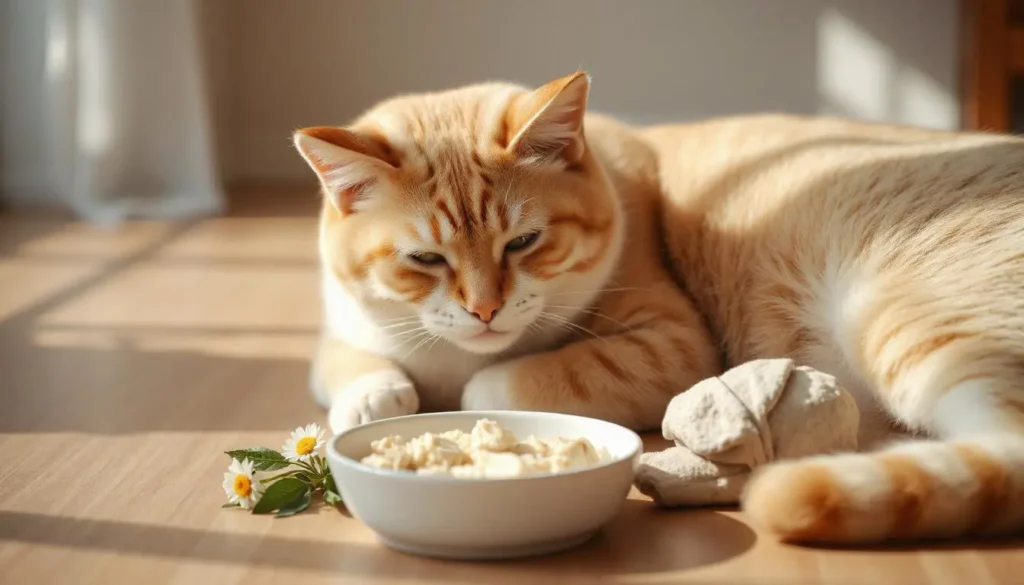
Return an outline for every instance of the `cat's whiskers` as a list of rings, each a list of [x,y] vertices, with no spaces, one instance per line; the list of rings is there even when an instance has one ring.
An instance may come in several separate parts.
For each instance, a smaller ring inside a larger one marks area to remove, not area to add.
[[[390,333],[396,335],[401,335],[413,331],[421,330],[426,329],[426,325],[422,323],[412,323],[408,324],[404,324],[409,328],[403,330]]]
[[[553,341],[556,339],[552,332],[550,328],[547,328],[535,321],[531,321],[527,326],[529,330],[534,330],[545,335],[549,341]]]
[[[435,340],[440,337],[427,331],[427,337],[426,337],[420,341],[400,359],[403,361],[413,354],[418,349],[427,343]]]
[[[434,341],[427,347],[425,351],[430,352],[434,346],[439,341],[444,342],[446,341],[444,337],[439,335],[435,335],[434,338],[435,337]]]
[[[385,330],[391,329],[404,326],[413,325],[421,320],[417,317],[405,321],[388,325],[378,327],[378,329]]]
[[[408,338],[403,340],[391,350],[397,351],[406,347],[411,343],[420,341],[424,339],[429,339],[433,334],[424,329],[425,330],[420,331]],[[409,357],[407,353],[405,357]]]
[[[406,331],[403,331],[393,335],[392,338],[396,340],[401,340],[403,344],[417,338],[422,334],[428,331],[426,327],[420,326],[421,327],[416,327]]]
[[[632,330],[632,327],[618,320],[608,316],[594,309],[583,307],[576,307],[564,305],[557,305],[547,304],[548,307],[573,310],[578,310],[578,311],[602,318],[622,327],[627,330]]]
[[[606,343],[611,344],[607,339],[595,333],[591,330],[578,324],[563,316],[545,311],[543,311],[537,316],[540,318],[545,318],[570,330],[580,331]]]
[[[616,287],[614,288],[609,288],[572,291],[566,291],[551,293],[546,293],[546,296],[552,297],[556,296],[577,295],[587,295],[596,293],[600,294],[612,292],[642,291],[647,292],[652,292],[652,289],[636,287]]]
[[[412,321],[420,319],[417,315],[408,315],[406,316],[384,319],[374,319],[377,323],[382,324],[386,324],[395,323],[401,321]]]

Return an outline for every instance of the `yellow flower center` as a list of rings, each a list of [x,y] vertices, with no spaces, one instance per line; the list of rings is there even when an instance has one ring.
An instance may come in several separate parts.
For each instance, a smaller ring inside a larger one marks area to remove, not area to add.
[[[252,487],[250,478],[246,475],[242,474],[237,474],[233,483],[233,490],[240,498],[247,498],[251,495]]]
[[[295,451],[299,455],[307,455],[313,452],[316,445],[316,439],[313,437],[304,437],[296,443]]]

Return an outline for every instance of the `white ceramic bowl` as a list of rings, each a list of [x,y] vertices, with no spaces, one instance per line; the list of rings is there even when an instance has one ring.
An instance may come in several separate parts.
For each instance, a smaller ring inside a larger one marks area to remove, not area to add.
[[[405,416],[373,422],[338,434],[328,445],[328,463],[349,512],[373,530],[385,545],[412,554],[458,559],[490,559],[518,557],[556,552],[585,542],[618,513],[632,485],[636,463],[643,446],[638,434],[618,425],[596,419],[549,413],[506,411],[463,411]],[[610,462],[564,473],[501,479],[459,479],[441,476],[423,476],[408,472],[376,469],[358,462],[370,452],[370,441],[396,434],[409,438],[428,432],[438,433],[456,429],[468,432],[481,417],[493,420],[523,439],[532,434],[542,439],[583,437],[612,454]]]

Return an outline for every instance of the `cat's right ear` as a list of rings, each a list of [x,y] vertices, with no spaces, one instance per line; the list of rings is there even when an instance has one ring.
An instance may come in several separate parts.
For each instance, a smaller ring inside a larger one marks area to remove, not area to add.
[[[386,143],[344,128],[323,126],[306,128],[295,131],[293,139],[295,147],[318,177],[325,193],[340,212],[346,215],[357,210],[360,202],[370,197],[375,189],[379,189],[393,177],[397,164],[394,154]]]

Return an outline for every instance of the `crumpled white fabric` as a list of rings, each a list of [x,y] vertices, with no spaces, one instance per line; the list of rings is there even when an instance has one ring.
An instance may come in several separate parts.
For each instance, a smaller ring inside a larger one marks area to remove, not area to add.
[[[834,377],[806,366],[798,366],[790,359],[762,359],[744,363],[717,377],[706,379],[673,398],[668,407],[662,423],[663,436],[676,444],[662,452],[648,452],[641,456],[635,482],[639,490],[666,507],[738,503],[743,488],[753,469],[768,462],[857,449],[860,414],[853,397],[838,384]]]

